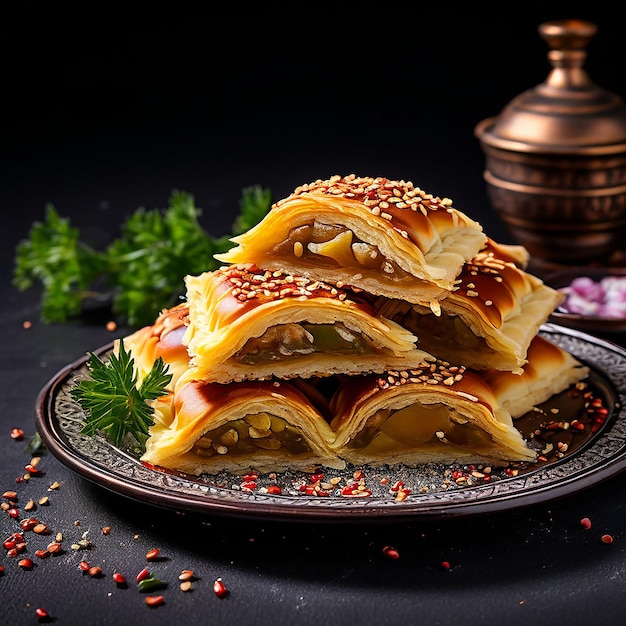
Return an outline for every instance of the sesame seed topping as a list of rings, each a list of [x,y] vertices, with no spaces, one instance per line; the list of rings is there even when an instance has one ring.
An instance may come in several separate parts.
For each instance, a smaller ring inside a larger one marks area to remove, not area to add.
[[[293,275],[277,271],[264,271],[253,265],[240,264],[227,267],[223,267],[216,271],[231,285],[231,295],[242,302],[260,298],[266,300],[278,300],[287,297],[293,297],[304,301],[311,298],[324,297],[342,301],[346,299],[346,293],[335,286],[301,276],[294,277]]]
[[[393,386],[398,386],[410,383],[417,384],[442,385],[450,387],[462,380],[465,370],[465,366],[460,366],[452,365],[446,361],[438,359],[433,359],[433,361],[425,361],[421,363],[419,367],[406,370],[395,371],[390,371],[386,372],[385,376],[377,379],[376,386],[380,389],[387,389]]]
[[[425,217],[430,212],[441,210],[451,213],[455,219],[459,219],[452,202],[449,198],[440,198],[427,193],[409,181],[401,180],[393,180],[383,177],[358,177],[353,174],[345,176],[335,175],[326,180],[318,179],[313,182],[299,186],[289,196],[274,203],[273,208],[278,207],[294,197],[306,194],[324,194],[349,198],[361,202],[370,209],[373,215],[382,217],[393,222],[394,216],[387,210],[392,206],[399,210],[421,211]]]

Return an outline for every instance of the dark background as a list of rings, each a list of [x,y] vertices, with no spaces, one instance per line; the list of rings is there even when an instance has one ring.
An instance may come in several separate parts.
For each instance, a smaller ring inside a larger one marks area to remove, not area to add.
[[[407,178],[433,194],[451,197],[459,208],[475,216],[485,210],[487,200],[482,178],[483,154],[473,132],[478,121],[498,113],[513,97],[543,81],[548,75],[547,46],[536,30],[541,21],[571,17],[592,20],[600,29],[590,45],[586,68],[596,84],[626,96],[626,50],[623,25],[617,12],[596,3],[576,12],[566,4],[546,3],[552,10],[538,10],[529,4],[455,11],[445,2],[435,8],[406,10],[395,3],[347,7],[341,3],[315,2],[277,8],[275,4],[247,10],[226,7],[218,18],[201,3],[184,3],[168,10],[152,9],[137,17],[110,7],[81,12],[29,10],[4,17],[0,46],[2,134],[0,140],[0,207],[13,226],[8,247],[3,246],[2,263],[8,262],[13,244],[50,201],[80,229],[129,213],[140,206],[164,207],[173,188],[191,192],[203,211],[203,224],[214,236],[228,232],[244,186],[258,184],[271,189],[274,200],[287,195],[296,185],[336,173]],[[485,226],[495,238],[508,239],[496,218]]]
[[[103,242],[116,236],[121,221],[139,207],[165,207],[173,188],[194,194],[205,228],[215,236],[230,232],[244,187],[260,184],[278,200],[300,184],[337,173],[406,178],[433,194],[451,197],[459,208],[482,221],[487,233],[502,241],[509,238],[488,206],[483,180],[483,154],[473,132],[478,121],[498,113],[515,96],[543,81],[548,74],[547,47],[536,30],[547,19],[574,17],[594,21],[600,30],[590,45],[586,69],[597,84],[626,97],[626,47],[619,3],[590,3],[574,13],[570,3],[471,5],[458,12],[449,2],[410,11],[393,3],[346,5],[324,2],[222,7],[218,19],[208,3],[175,3],[131,15],[128,5],[90,3],[79,11],[25,1],[0,12],[0,380],[0,490],[17,489],[21,505],[56,480],[63,485],[36,514],[68,543],[88,532],[94,549],[37,561],[33,572],[21,571],[13,560],[0,554],[1,615],[11,624],[35,624],[34,607],[44,606],[57,624],[171,624],[182,618],[192,624],[535,624],[623,624],[626,575],[624,476],[620,475],[558,501],[468,519],[412,520],[386,524],[310,524],[184,515],[131,500],[87,482],[48,453],[42,459],[43,476],[26,484],[14,483],[31,456],[24,447],[36,431],[33,416],[39,390],[66,365],[129,331],[121,326],[112,334],[101,323],[79,319],[65,325],[41,325],[37,290],[21,293],[10,286],[15,247],[50,203],[88,238]],[[163,561],[150,566],[168,582],[165,606],[150,610],[132,580],[153,547],[162,549]],[[182,568],[193,568],[199,576],[192,593],[179,592],[176,577]],[[82,557],[104,569],[101,581],[82,575],[76,565]],[[220,602],[210,590],[216,576],[224,576],[232,595]],[[117,568],[132,581],[128,590],[114,588],[110,575]],[[2,512],[0,531],[3,540],[18,524]],[[396,546],[400,560],[383,558],[384,545]],[[8,437],[13,426],[25,430],[24,443]],[[593,529],[582,532],[579,519],[590,516]],[[612,546],[600,542],[602,533],[612,533]],[[443,559],[453,563],[449,573],[440,569]],[[99,529],[106,524],[113,530],[106,538]]]

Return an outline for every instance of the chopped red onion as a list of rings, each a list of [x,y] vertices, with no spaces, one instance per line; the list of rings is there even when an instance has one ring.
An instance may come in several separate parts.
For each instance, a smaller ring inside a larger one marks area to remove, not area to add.
[[[574,278],[568,287],[559,288],[560,292],[566,294],[566,299],[560,307],[568,312],[588,316],[608,318],[626,319],[626,276],[606,276],[599,281],[595,281],[586,275]]]

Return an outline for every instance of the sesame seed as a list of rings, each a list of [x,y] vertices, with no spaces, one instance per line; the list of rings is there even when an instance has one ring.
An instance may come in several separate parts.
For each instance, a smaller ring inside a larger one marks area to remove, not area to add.
[[[231,286],[231,295],[239,301],[244,302],[258,298],[263,298],[267,300],[274,300],[292,297],[302,300],[317,297],[326,297],[338,300],[344,300],[346,296],[345,292],[339,290],[336,286],[327,284],[320,281],[314,281],[304,277],[297,277],[277,271],[260,273],[257,267],[236,265],[231,267],[222,268],[216,272]]]
[[[421,211],[423,215],[428,216],[428,212],[442,210],[450,214],[456,226],[461,217],[453,207],[452,201],[448,198],[441,198],[425,192],[410,181],[400,180],[392,180],[382,177],[373,178],[369,177],[358,177],[353,174],[345,176],[335,175],[326,180],[318,179],[313,182],[298,186],[288,197],[284,198],[273,204],[272,208],[279,207],[293,198],[305,194],[340,196],[361,202],[370,209],[373,215],[382,217],[393,222],[393,216],[384,210],[393,205],[399,210]]]

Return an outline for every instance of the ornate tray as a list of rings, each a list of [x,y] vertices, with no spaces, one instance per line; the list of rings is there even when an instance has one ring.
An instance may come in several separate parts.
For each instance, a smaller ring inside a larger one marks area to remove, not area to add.
[[[119,494],[156,506],[217,515],[299,521],[392,520],[464,516],[511,509],[550,500],[585,489],[622,471],[626,465],[626,352],[623,348],[580,331],[546,323],[539,332],[591,367],[590,383],[610,412],[601,427],[573,452],[562,458],[512,471],[508,469],[492,470],[487,480],[481,468],[453,467],[430,464],[420,467],[350,468],[325,472],[325,480],[338,479],[337,488],[320,493],[312,488],[313,476],[290,471],[276,476],[236,476],[225,473],[215,476],[192,477],[160,470],[142,464],[140,460],[115,447],[102,437],[88,437],[80,433],[84,419],[83,409],[71,398],[71,389],[79,378],[88,375],[86,356],[62,369],[41,389],[36,406],[36,426],[49,450],[65,465],[90,481]],[[343,487],[355,481],[356,475],[366,487],[361,495],[347,496]],[[109,344],[94,352],[102,356],[112,349]],[[398,498],[398,485],[402,485],[404,499]]]

